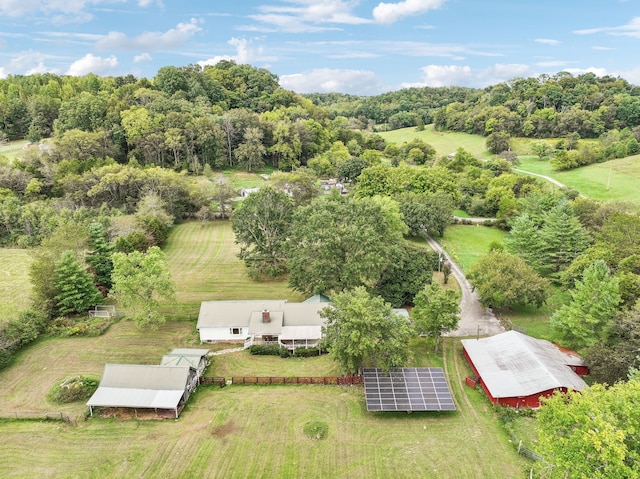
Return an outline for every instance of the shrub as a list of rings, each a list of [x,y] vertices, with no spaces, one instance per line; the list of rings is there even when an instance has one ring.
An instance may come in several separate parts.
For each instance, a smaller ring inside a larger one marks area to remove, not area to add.
[[[322,354],[322,350],[321,349],[316,347],[317,348],[301,348],[295,349],[294,353],[293,354],[294,357],[305,357],[318,356]]]
[[[285,357],[289,357],[289,353],[287,349],[276,345],[252,345],[249,349],[250,354],[255,355],[268,355]]]
[[[97,388],[99,383],[98,379],[92,377],[78,376],[68,378],[61,382],[56,384],[50,391],[48,395],[48,399],[53,402],[59,404],[65,404],[80,401],[86,401],[91,397]]]

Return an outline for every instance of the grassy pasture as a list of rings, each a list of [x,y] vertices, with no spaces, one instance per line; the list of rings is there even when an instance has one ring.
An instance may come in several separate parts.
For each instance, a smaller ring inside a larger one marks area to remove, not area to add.
[[[28,307],[31,293],[31,285],[28,273],[31,258],[27,250],[17,249],[0,248],[0,321]]]
[[[10,163],[14,160],[23,148],[28,142],[27,140],[21,140],[17,141],[13,141],[8,143],[9,144],[4,144],[0,145],[0,156],[4,156],[8,159]]]
[[[29,421],[0,421],[0,431],[4,444],[0,451],[4,478],[31,477],[57,478],[86,477],[126,477],[165,478],[212,477],[352,478],[387,477],[466,478],[523,477],[529,462],[518,456],[483,395],[464,386],[464,378],[469,372],[457,340],[447,339],[440,361],[449,379],[459,411],[443,413],[367,413],[362,387],[312,386],[255,386],[201,387],[178,420],[154,421],[128,421],[94,418],[75,427],[53,422]],[[328,438],[318,441],[309,439],[303,432],[304,425],[313,420],[328,424]],[[418,363],[432,366],[424,341],[413,344],[419,355]],[[33,444],[47,444],[33,455]],[[73,367],[74,359],[68,357],[67,366]],[[110,341],[111,346],[118,347],[118,342]]]
[[[492,155],[488,153],[485,144],[486,138],[477,135],[455,132],[443,132],[435,131],[433,125],[426,125],[424,131],[416,131],[415,127],[406,128],[385,132],[377,133],[387,141],[400,145],[417,137],[435,148],[438,156],[445,156],[456,151],[460,147],[471,153],[479,159],[490,158]]]
[[[229,221],[216,221],[202,226],[199,222],[188,222],[180,224],[173,228],[164,249],[167,254],[172,277],[177,285],[176,299],[178,304],[167,307],[167,314],[188,319],[196,319],[199,310],[200,302],[206,300],[257,299],[287,299],[293,301],[300,301],[304,299],[300,294],[294,292],[288,287],[286,279],[263,281],[255,281],[249,278],[244,263],[236,257],[240,249],[234,242],[235,238]]]
[[[444,237],[439,241],[452,258],[463,270],[468,271],[480,257],[488,253],[490,244],[495,241],[501,243],[506,235],[504,231],[496,228],[477,225],[451,225],[446,228]]]
[[[548,161],[544,161],[531,157],[521,158],[519,169],[529,171],[551,177],[575,189],[585,196],[602,201],[623,201],[629,203],[635,210],[640,211],[640,190],[637,185],[640,180],[640,155],[590,165],[572,170],[557,172],[553,171]]]

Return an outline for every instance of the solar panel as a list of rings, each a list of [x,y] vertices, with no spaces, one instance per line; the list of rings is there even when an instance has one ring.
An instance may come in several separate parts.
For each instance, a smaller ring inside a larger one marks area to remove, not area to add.
[[[363,373],[366,402],[368,411],[432,411],[455,410],[455,405],[442,368],[399,368],[391,369],[386,373],[378,368],[364,368]]]

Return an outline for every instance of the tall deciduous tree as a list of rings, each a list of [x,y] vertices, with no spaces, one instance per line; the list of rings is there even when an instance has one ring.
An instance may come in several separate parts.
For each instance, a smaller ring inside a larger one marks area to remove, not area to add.
[[[482,304],[486,306],[501,307],[509,307],[528,304],[539,307],[545,302],[548,296],[549,283],[537,273],[521,259],[506,252],[496,250],[480,258],[469,273],[468,277],[478,291]]]
[[[599,260],[585,270],[581,281],[577,281],[575,288],[571,293],[571,300],[569,304],[565,304],[551,316],[550,323],[572,347],[577,348],[592,346],[601,340],[605,339],[615,318],[618,306],[621,302],[619,290],[619,278],[611,276],[605,261]]]
[[[316,198],[310,205],[296,209],[290,235],[290,272],[289,283],[296,290],[310,294],[338,291],[364,285],[372,287],[388,264],[389,260],[388,250],[398,245],[406,228],[401,218],[396,202],[386,197],[360,198],[333,196]]]
[[[544,458],[535,465],[541,477],[546,479],[585,478],[599,479],[640,477],[640,441],[638,441],[638,424],[640,424],[640,408],[637,403],[640,396],[640,380],[632,380],[627,382],[621,382],[609,388],[603,385],[596,384],[578,393],[571,391],[565,394],[557,393],[550,398],[543,398],[541,407],[537,414],[538,434],[538,443],[537,452]]]
[[[263,138],[263,131],[255,127],[250,127],[245,130],[243,138],[244,140],[236,149],[234,153],[239,165],[244,168],[249,172],[261,168],[264,164],[263,158],[266,153],[266,149],[262,142]]]
[[[234,212],[232,219],[232,228],[236,236],[236,242],[240,245],[241,250],[238,256],[242,259],[250,270],[250,274],[258,276],[264,274],[271,276],[277,276],[285,272],[287,259],[286,246],[286,241],[290,231],[293,212],[293,200],[282,191],[267,187],[248,196]]]
[[[121,253],[114,253],[113,258],[114,267],[113,274],[113,287],[109,295],[125,307],[130,308],[130,317],[140,326],[148,326],[155,327],[164,322],[164,317],[159,313],[160,299],[170,300],[174,299],[175,286],[170,276],[166,255],[159,248],[154,246],[148,249],[146,253],[135,251],[129,254]]]
[[[345,373],[361,373],[364,367],[378,367],[386,369],[405,366],[409,358],[409,340],[414,332],[406,318],[392,311],[391,306],[378,296],[371,296],[364,287],[357,287],[332,296],[332,304],[320,311],[321,317],[326,318],[325,337],[331,357],[336,360]]]
[[[438,267],[438,254],[430,248],[408,242],[402,242],[396,247],[388,248],[389,262],[372,291],[395,307],[413,304],[415,295],[427,284],[431,283],[434,270]]]
[[[62,253],[59,260],[55,264],[55,300],[58,313],[64,315],[86,312],[97,304],[102,303],[102,296],[94,284],[92,275],[75,258],[74,251],[67,250]]]
[[[412,318],[417,332],[434,338],[435,342],[434,348],[437,353],[440,337],[445,334],[456,329],[460,318],[459,315],[460,311],[459,302],[457,295],[453,290],[447,289],[442,289],[438,284],[434,283],[423,288],[415,297],[415,305],[411,313]]]

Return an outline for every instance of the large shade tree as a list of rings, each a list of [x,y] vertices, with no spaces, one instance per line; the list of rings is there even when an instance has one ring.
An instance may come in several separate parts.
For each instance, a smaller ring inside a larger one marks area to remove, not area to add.
[[[308,294],[325,293],[347,289],[362,285],[373,286],[389,263],[389,250],[400,243],[406,230],[396,203],[388,198],[377,197],[363,198],[332,196],[318,198],[309,205],[297,209],[293,218],[293,223],[290,233],[290,272],[289,283],[294,289]]]
[[[409,358],[409,339],[414,334],[407,318],[394,312],[389,304],[380,297],[370,295],[364,287],[358,287],[333,295],[331,305],[321,310],[319,315],[326,319],[325,340],[331,357],[336,360],[345,373],[360,374],[364,367],[379,367],[384,369],[406,366]]]
[[[287,259],[286,242],[290,232],[293,212],[293,200],[283,191],[268,187],[249,195],[234,212],[232,218],[232,228],[236,236],[236,241],[241,247],[239,256],[245,263],[253,276],[259,276],[265,274],[269,276],[277,276],[285,272]]]
[[[454,290],[446,289],[442,289],[439,284],[433,283],[423,288],[415,297],[415,304],[411,314],[415,328],[418,333],[434,338],[434,348],[437,353],[441,336],[456,329],[460,318],[459,316],[460,310],[458,297]]]
[[[640,441],[638,441],[638,424],[640,424],[640,380],[631,380],[627,382],[621,382],[609,388],[603,385],[596,384],[578,393],[571,391],[565,394],[557,393],[553,397],[541,399],[542,405],[537,415],[538,435],[538,444],[537,451],[543,458],[535,465],[540,477],[547,479],[588,478],[599,479],[640,477]]]
[[[130,308],[129,317],[135,321],[139,326],[148,326],[155,327],[164,322],[164,318],[160,313],[160,298],[169,301],[174,298],[175,286],[170,276],[166,255],[158,247],[154,246],[144,253],[137,251],[128,254],[122,253],[114,253],[113,258],[114,267],[112,277],[114,286],[108,295],[113,298],[123,306]]]
[[[481,302],[484,306],[489,306],[501,308],[506,308],[518,305],[531,305],[539,308],[547,299],[549,292],[549,282],[543,278],[520,258],[499,250],[495,250],[480,258],[475,264],[467,276],[478,291]]]

